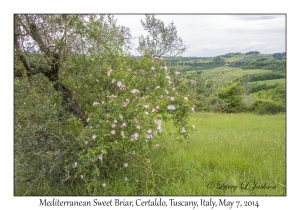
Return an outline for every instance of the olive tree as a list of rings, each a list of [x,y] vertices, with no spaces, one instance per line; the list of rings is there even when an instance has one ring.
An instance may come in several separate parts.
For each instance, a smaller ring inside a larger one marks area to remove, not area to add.
[[[172,56],[177,56],[185,52],[188,47],[184,45],[182,40],[177,34],[177,30],[173,22],[166,26],[164,22],[158,19],[156,19],[154,15],[146,15],[146,21],[141,20],[141,23],[144,29],[144,30],[148,31],[149,35],[145,36],[141,35],[139,38],[139,45],[137,49],[141,54],[150,53],[154,57],[159,57],[171,55]]]
[[[70,110],[76,117],[84,119],[82,122],[86,125],[86,115],[74,98],[71,90],[61,82],[60,71],[65,71],[69,60],[73,57],[80,55],[90,55],[94,53],[100,54],[106,51],[111,52],[121,52],[122,48],[126,47],[130,39],[124,39],[124,37],[130,37],[130,32],[128,28],[117,26],[115,21],[112,16],[98,15],[40,15],[16,14],[14,17],[14,49],[15,53],[14,57],[15,61],[14,76],[16,77],[31,76],[37,74],[42,74],[47,77],[49,81],[53,82],[53,87],[62,94],[63,98]]]

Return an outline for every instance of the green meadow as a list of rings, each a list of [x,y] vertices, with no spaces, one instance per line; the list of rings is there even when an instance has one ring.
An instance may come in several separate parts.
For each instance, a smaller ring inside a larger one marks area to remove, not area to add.
[[[286,171],[286,151],[285,114],[267,116],[263,116],[247,113],[231,114],[209,113],[197,113],[191,119],[191,124],[195,125],[197,129],[190,138],[181,143],[172,144],[170,139],[166,140],[169,157],[161,156],[162,162],[157,165],[157,170],[173,184],[161,186],[161,194],[168,195],[285,195]],[[266,186],[259,189],[253,189],[255,184]]]
[[[273,70],[254,69],[245,69],[234,67],[224,66],[220,66],[222,67],[219,67],[207,70],[199,70],[189,71],[185,74],[190,75],[196,73],[199,71],[202,71],[202,74],[210,73],[217,74],[221,74],[224,80],[224,81],[229,82],[242,77],[247,74],[256,74],[271,73],[272,71]],[[264,83],[264,81],[261,82]],[[286,79],[281,79],[284,80]]]

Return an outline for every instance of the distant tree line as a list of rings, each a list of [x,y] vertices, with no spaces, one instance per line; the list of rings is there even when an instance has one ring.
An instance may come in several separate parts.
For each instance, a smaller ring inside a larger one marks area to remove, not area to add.
[[[284,74],[275,72],[276,73],[274,73],[270,72],[272,73],[256,74],[246,74],[241,77],[243,78],[239,78],[234,81],[242,81],[249,80],[249,82],[260,81],[276,79],[286,78],[286,76]]]
[[[250,54],[257,55],[261,53],[257,51],[251,51],[244,54],[247,55],[252,55]]]
[[[178,65],[182,65],[182,69],[183,71],[198,70],[202,70],[216,68],[225,65],[226,62],[225,61],[221,56],[217,56],[211,61],[213,62],[202,63],[204,62],[196,62],[190,63],[184,62],[180,63],[182,62],[177,63]]]
[[[273,57],[280,60],[285,59],[286,59],[286,52],[281,52],[283,53],[276,53],[272,54]]]
[[[259,69],[272,70],[285,72],[286,70],[286,62],[285,60],[267,59],[262,59],[264,58],[252,61],[250,61],[246,64],[248,65],[242,66],[243,69]]]
[[[236,53],[228,53],[224,55],[221,56],[223,57],[230,58],[236,56],[236,55],[240,55],[242,53],[238,52]]]

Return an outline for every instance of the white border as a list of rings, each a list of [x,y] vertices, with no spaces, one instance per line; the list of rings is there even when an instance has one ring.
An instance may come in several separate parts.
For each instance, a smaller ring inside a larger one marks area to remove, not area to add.
[[[1,138],[1,156],[0,160],[1,172],[0,187],[1,191],[0,206],[6,209],[19,209],[16,207],[35,209],[40,209],[39,204],[39,197],[13,197],[13,190],[13,76],[12,72],[13,54],[13,14],[16,13],[198,13],[287,13],[287,19],[287,101],[288,105],[287,116],[287,169],[287,197],[212,197],[213,199],[224,198],[231,200],[257,200],[261,203],[259,209],[295,209],[299,208],[298,198],[297,194],[299,191],[299,181],[297,180],[299,173],[299,140],[296,135],[299,124],[296,120],[299,115],[298,89],[296,85],[299,84],[299,77],[297,77],[299,70],[299,15],[298,6],[295,1],[263,1],[259,0],[245,1],[236,0],[232,1],[216,0],[206,1],[192,1],[188,0],[182,1],[163,1],[159,0],[143,1],[139,0],[129,1],[88,1],[77,1],[79,0],[67,1],[56,0],[48,1],[40,1],[28,0],[26,1],[17,0],[2,2],[0,23],[1,29],[0,35],[1,47],[1,91]],[[64,200],[92,200],[92,197],[63,197]],[[192,200],[201,198],[199,197],[173,197],[176,199]],[[129,199],[134,199],[139,197],[123,197]],[[109,197],[95,197],[97,198],[109,199]],[[162,197],[166,200],[170,197]],[[51,207],[56,209],[61,207]],[[147,209],[151,207],[143,207]]]

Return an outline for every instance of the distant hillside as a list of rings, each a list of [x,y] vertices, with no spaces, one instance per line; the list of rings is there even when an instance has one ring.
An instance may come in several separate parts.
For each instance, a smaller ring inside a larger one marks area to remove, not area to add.
[[[223,66],[238,67],[245,69],[259,69],[272,70],[276,71],[285,72],[286,66],[285,53],[264,54],[260,54],[260,53],[256,51],[252,51],[247,53],[227,53],[227,54],[214,57],[182,57],[176,58],[171,61],[172,66],[175,66],[176,70],[187,71],[200,70],[204,70],[211,69]]]
[[[247,53],[228,53],[224,55],[220,55],[215,57],[180,57],[171,59],[172,68],[182,72],[187,81],[194,81],[198,78],[207,73],[221,75],[225,82],[241,81],[242,83],[246,82],[250,82],[252,87],[252,93],[260,90],[273,88],[280,84],[285,83],[286,73],[286,53],[262,54],[256,51],[251,51]]]

